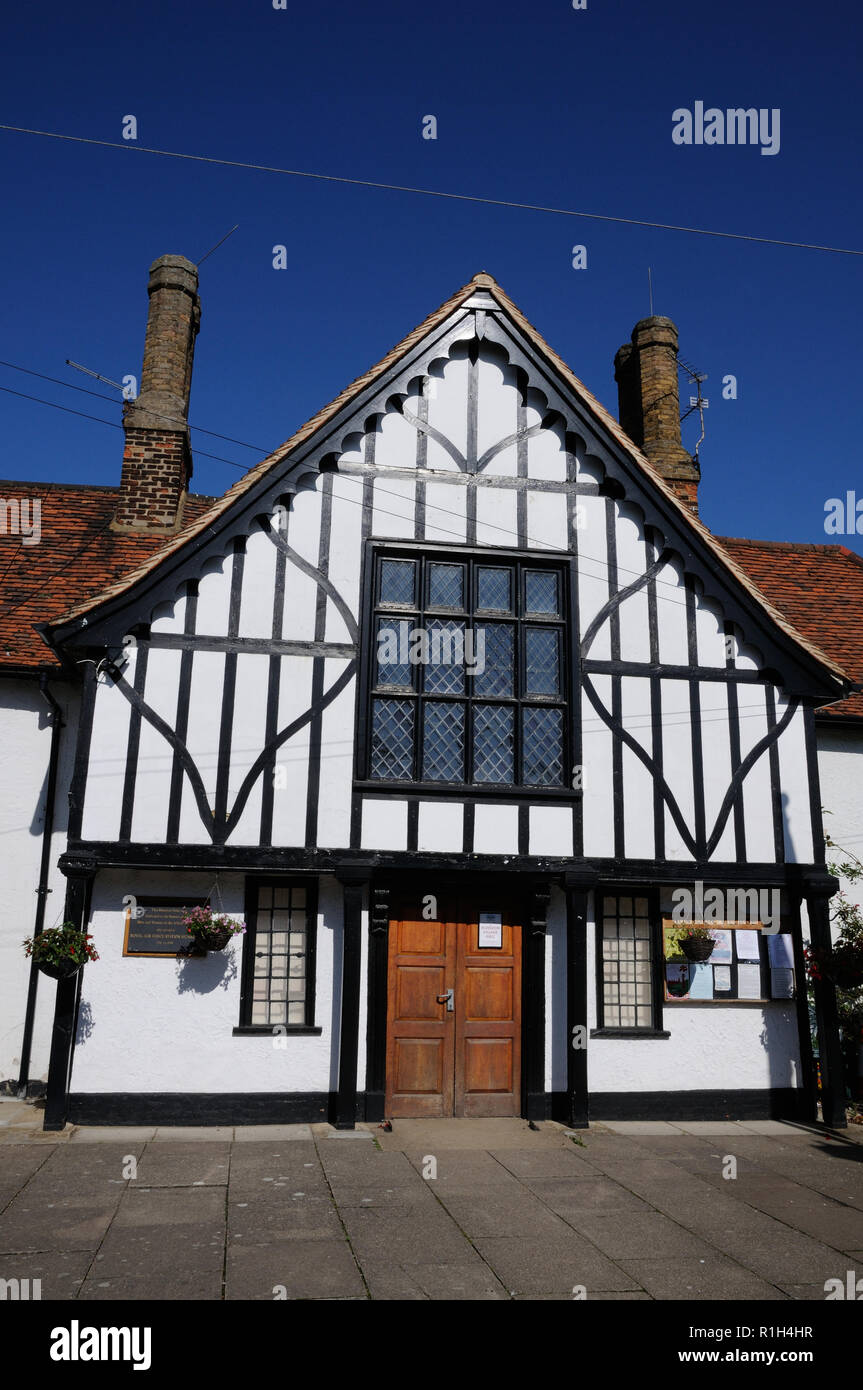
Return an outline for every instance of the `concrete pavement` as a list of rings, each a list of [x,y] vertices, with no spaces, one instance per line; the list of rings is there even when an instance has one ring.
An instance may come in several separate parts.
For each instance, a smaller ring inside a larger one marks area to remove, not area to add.
[[[532,1131],[522,1120],[395,1121],[391,1134],[371,1125],[340,1133],[325,1125],[201,1129],[73,1129],[46,1136],[34,1106],[0,1102],[0,1279],[41,1279],[42,1298],[87,1301],[169,1299],[479,1300],[552,1299],[825,1300],[824,1281],[863,1271],[863,1151],[858,1130],[847,1138],[776,1122],[598,1124],[574,1134],[553,1123]]]

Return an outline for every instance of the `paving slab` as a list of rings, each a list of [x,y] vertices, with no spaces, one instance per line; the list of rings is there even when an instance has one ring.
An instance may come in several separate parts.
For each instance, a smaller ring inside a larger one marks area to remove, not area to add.
[[[779,1286],[789,1299],[797,1301],[826,1301],[827,1294],[823,1284],[804,1285],[782,1284]]]
[[[715,1242],[724,1254],[769,1282],[781,1285],[786,1282],[803,1284],[835,1277],[844,1277],[847,1261],[845,1256],[808,1236],[782,1228],[769,1244],[753,1241],[751,1233],[736,1232],[728,1236],[718,1237]]]
[[[147,1146],[146,1151],[138,1162],[134,1183],[140,1187],[225,1186],[228,1181],[230,1158],[230,1145],[218,1147],[212,1143],[172,1145],[154,1143]]]
[[[802,1131],[783,1121],[769,1119],[767,1120],[749,1120],[739,1122],[740,1128],[754,1134],[770,1136],[774,1135],[786,1138],[805,1136],[808,1131]]]
[[[475,1197],[442,1193],[440,1199],[449,1214],[465,1234],[473,1241],[486,1236],[553,1236],[566,1228],[561,1219],[528,1193],[514,1199],[486,1193]]]
[[[739,1122],[718,1133],[689,1133],[682,1125],[647,1122],[635,1132],[594,1125],[573,1144],[562,1125],[533,1130],[522,1121],[397,1121],[391,1134],[370,1125],[356,1131],[334,1131],[329,1125],[245,1127],[240,1141],[230,1127],[103,1128],[101,1140],[32,1141],[28,1132],[6,1125],[0,1159],[0,1270],[0,1277],[38,1278],[53,1279],[57,1297],[87,1301],[222,1298],[225,1259],[229,1269],[228,1299],[276,1299],[275,1288],[291,1299],[449,1301],[524,1299],[573,1300],[573,1288],[586,1288],[588,1298],[743,1298],[787,1301],[824,1298],[823,1281],[863,1266],[863,1149],[817,1130],[752,1129]],[[729,1151],[738,1159],[738,1179],[722,1179],[722,1160]],[[364,1134],[360,1143],[329,1143],[330,1135]],[[129,1155],[137,1157],[137,1179],[122,1177]]]
[[[492,1158],[508,1172],[520,1180],[565,1178],[572,1181],[584,1178],[597,1178],[597,1168],[568,1148],[533,1150],[526,1149],[494,1149],[491,1154]]]
[[[651,1210],[648,1203],[622,1186],[602,1176],[591,1179],[580,1179],[574,1183],[564,1179],[525,1179],[525,1186],[554,1212],[568,1221],[572,1212],[586,1212],[591,1214],[621,1212],[647,1212]]]
[[[25,1143],[39,1145],[48,1145],[65,1144],[72,1140],[73,1134],[72,1128],[68,1127],[63,1131],[45,1131],[41,1129],[33,1129],[23,1126],[8,1126],[0,1130],[0,1145]]]
[[[375,1137],[383,1150],[401,1149],[412,1153],[420,1149],[426,1153],[435,1153],[441,1149],[480,1150],[494,1150],[500,1148],[536,1148],[561,1147],[561,1130],[556,1126],[543,1126],[536,1130],[531,1130],[527,1121],[519,1118],[505,1119],[398,1119],[393,1122],[393,1132],[377,1131]]]
[[[151,1141],[156,1136],[156,1127],[126,1127],[120,1126],[110,1127],[82,1126],[74,1129],[70,1136],[70,1145],[111,1143],[134,1144]]]
[[[260,1125],[236,1126],[234,1132],[234,1141],[238,1143],[252,1143],[262,1141],[272,1142],[281,1141],[293,1142],[297,1141],[304,1142],[312,1141],[313,1137],[311,1125],[305,1124],[295,1124],[293,1125]]]
[[[229,1203],[227,1220],[227,1237],[229,1246],[239,1242],[259,1246],[282,1243],[291,1239],[313,1240],[343,1238],[342,1222],[329,1197],[298,1195],[288,1197],[277,1204],[259,1204]]]
[[[190,1141],[219,1142],[232,1141],[234,1136],[234,1128],[218,1126],[193,1126],[189,1127],[179,1126],[163,1126],[157,1127],[153,1138],[155,1142],[173,1141],[178,1142]]]
[[[428,1299],[436,1301],[499,1301],[508,1300],[510,1296],[498,1278],[478,1255],[471,1262],[445,1264],[427,1263],[413,1263],[401,1266],[403,1270]]]
[[[625,1135],[675,1135],[679,1130],[669,1122],[655,1121],[605,1121],[604,1126],[609,1132]]]
[[[319,1167],[318,1151],[313,1140],[295,1140],[290,1142],[254,1140],[235,1145],[231,1148],[232,1162],[232,1171],[251,1170],[266,1163],[293,1166],[308,1164]]]
[[[608,1301],[653,1301],[652,1296],[643,1291],[594,1291],[582,1298],[572,1293],[549,1293],[515,1294],[513,1297],[515,1301],[574,1301],[585,1302]]]
[[[484,1237],[476,1240],[476,1248],[512,1294],[571,1293],[576,1286],[584,1286],[589,1294],[601,1290],[637,1290],[642,1287],[639,1281],[574,1232],[563,1236],[539,1239],[512,1237]]]
[[[144,1152],[145,1146],[141,1141],[124,1145],[107,1144],[54,1150],[31,1180],[29,1190],[46,1198],[55,1193],[81,1196],[94,1195],[116,1186],[123,1187],[127,1181],[126,1174],[131,1170],[129,1159],[138,1162]]]
[[[21,1254],[0,1254],[0,1278],[7,1279],[29,1280],[29,1299],[35,1298],[34,1280],[39,1280],[41,1284],[39,1295],[42,1301],[75,1299],[93,1260],[91,1251],[51,1250]]]
[[[746,1300],[783,1301],[787,1296],[771,1284],[729,1260],[717,1255],[702,1259],[626,1259],[621,1261],[622,1266],[654,1298],[677,1300]]]
[[[438,1263],[464,1263],[472,1253],[471,1245],[452,1219],[441,1209],[419,1216],[414,1212],[407,1218],[370,1208],[344,1209],[340,1214],[349,1240],[361,1266],[365,1259],[389,1258],[398,1264],[420,1260],[433,1260]]]
[[[144,1275],[129,1274],[105,1276],[100,1268],[83,1282],[77,1298],[81,1301],[116,1301],[126,1303],[153,1301],[216,1301],[221,1299],[223,1283],[221,1264],[208,1269],[202,1268],[167,1267]]]
[[[6,1145],[0,1159],[0,1182],[6,1184],[27,1182],[45,1164],[54,1150],[20,1143]]]
[[[38,1251],[93,1251],[98,1248],[112,1222],[120,1200],[119,1191],[114,1199],[99,1198],[59,1197],[50,1202],[35,1201],[26,1190],[8,1206],[0,1219],[0,1253]]]
[[[352,1130],[346,1129],[340,1130],[330,1126],[317,1125],[313,1127],[315,1137],[326,1140],[361,1141],[374,1144],[373,1136],[370,1130],[358,1127]]]
[[[430,1183],[413,1188],[403,1187],[384,1188],[376,1186],[364,1186],[332,1188],[338,1210],[343,1212],[353,1208],[380,1208],[405,1217],[412,1213],[422,1215],[423,1211],[432,1209],[436,1201],[433,1191],[434,1184]]]
[[[744,1149],[743,1140],[760,1142],[755,1136],[739,1134],[734,1136],[697,1136],[685,1134],[681,1131],[670,1135],[643,1137],[641,1141],[642,1148],[653,1157],[677,1164],[683,1159],[697,1159],[711,1154],[733,1152],[737,1154],[750,1151]]]
[[[35,1110],[34,1106],[26,1101],[19,1100],[16,1098],[3,1096],[0,1100],[0,1126],[6,1126],[17,1123],[32,1123]]]
[[[711,1245],[660,1213],[631,1211],[624,1214],[599,1216],[586,1212],[573,1212],[569,1217],[569,1223],[608,1257],[616,1260],[622,1259],[649,1258],[661,1249],[664,1256],[696,1259],[710,1257],[716,1252]]]
[[[676,1121],[674,1126],[684,1133],[700,1136],[735,1135],[741,1132],[740,1122],[732,1121]]]
[[[227,1253],[225,1296],[228,1300],[274,1300],[279,1295],[288,1299],[332,1299],[366,1297],[367,1292],[352,1252],[346,1241],[333,1239],[318,1241],[290,1240],[278,1244],[234,1246]]]
[[[360,1265],[363,1282],[368,1291],[368,1296],[375,1301],[428,1301],[428,1296],[405,1266],[396,1263],[384,1256],[376,1256],[364,1255]]]
[[[400,1152],[385,1153],[372,1149],[367,1152],[349,1154],[338,1150],[324,1150],[320,1156],[323,1168],[335,1192],[340,1187],[355,1187],[363,1184],[382,1187],[408,1186],[415,1187],[424,1180],[417,1168],[412,1165],[407,1156]]]

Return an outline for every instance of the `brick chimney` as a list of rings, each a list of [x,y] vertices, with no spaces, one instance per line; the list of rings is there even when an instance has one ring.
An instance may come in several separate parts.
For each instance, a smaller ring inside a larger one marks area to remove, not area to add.
[[[697,461],[687,453],[681,442],[677,357],[678,349],[677,325],[664,316],[652,316],[637,322],[631,336],[631,343],[621,347],[615,356],[615,376],[618,386],[620,424],[629,437],[641,448],[679,497],[697,514],[700,471]]]
[[[187,419],[195,341],[200,321],[197,267],[181,255],[163,255],[150,266],[149,308],[140,391],[136,400],[126,403],[123,414],[125,438],[119,501],[111,526],[112,530],[171,535],[181,529],[186,493],[193,469]]]

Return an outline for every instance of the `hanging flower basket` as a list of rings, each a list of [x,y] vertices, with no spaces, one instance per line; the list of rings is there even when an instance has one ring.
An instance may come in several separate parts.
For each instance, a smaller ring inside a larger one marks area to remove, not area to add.
[[[706,929],[694,928],[679,938],[680,949],[690,962],[704,962],[708,960],[715,949],[716,941]]]
[[[224,914],[213,915],[211,907],[196,907],[188,911],[184,910],[182,921],[190,938],[188,955],[204,955],[210,951],[219,952],[225,948],[234,935],[245,933],[246,927],[244,922],[237,922]]]
[[[36,961],[37,967],[42,974],[58,980],[69,978],[75,975],[83,967],[83,963],[70,959],[54,963],[46,960]]]
[[[804,947],[804,955],[808,974],[811,980],[817,982],[825,978],[831,981],[838,990],[851,993],[863,988],[863,942],[850,940],[839,940],[828,950],[815,947]]]
[[[37,935],[24,941],[25,954],[33,959],[41,973],[58,980],[69,978],[77,973],[88,960],[98,960],[99,956],[92,944],[92,935],[81,931],[72,924],[67,922],[56,928],[48,928]]]
[[[222,951],[230,940],[232,935],[231,929],[224,927],[214,927],[203,929],[195,933],[195,940],[197,945],[209,951]]]

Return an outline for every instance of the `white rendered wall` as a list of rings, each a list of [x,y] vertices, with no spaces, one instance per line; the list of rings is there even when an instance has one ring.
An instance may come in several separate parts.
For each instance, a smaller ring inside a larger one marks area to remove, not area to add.
[[[827,860],[837,862],[854,855],[863,860],[863,728],[830,728],[818,723],[817,729],[818,763],[825,831],[839,848],[827,851]],[[854,884],[844,881],[842,885],[849,900],[863,907],[863,879]]]
[[[663,1027],[672,1035],[667,1039],[588,1039],[588,1093],[679,1092],[702,1090],[754,1090],[799,1087],[802,1082],[795,1005],[791,1002],[776,1002],[760,1007],[752,1005],[666,1005],[663,1010]],[[566,959],[566,912],[564,895],[555,889],[549,904],[546,967],[546,1087],[557,1092],[567,1089]],[[588,1035],[597,1025],[595,895],[591,895],[587,925]]]
[[[288,1036],[275,1040],[268,1036],[232,1036],[239,1023],[242,938],[235,939],[223,952],[181,962],[173,958],[124,958],[122,897],[130,894],[195,898],[211,893],[214,874],[104,871],[95,880],[90,927],[101,959],[85,967],[71,1084],[71,1093],[138,1092],[328,1092],[337,1088],[339,1050],[332,1045],[338,1034],[341,988],[343,890],[331,875],[319,878],[315,1025],[322,1028],[321,1036]],[[244,914],[244,875],[222,873],[219,882],[222,910],[240,920]],[[360,1040],[365,1036],[367,913],[363,911]],[[359,1046],[358,1087],[365,1084],[365,1048]]]
[[[738,854],[733,816],[717,823],[732,777],[731,707],[724,681],[701,680],[693,691],[679,671],[660,680],[661,739],[654,730],[649,613],[656,606],[660,663],[725,672],[726,648],[723,614],[699,582],[688,587],[679,555],[665,560],[649,586],[646,577],[657,550],[642,508],[631,501],[571,491],[566,478],[595,489],[603,467],[581,442],[569,458],[564,431],[535,383],[522,398],[515,372],[493,345],[482,343],[476,365],[477,438],[483,466],[471,477],[455,456],[467,449],[469,371],[467,342],[455,342],[448,358],[428,361],[399,408],[392,398],[369,430],[363,417],[347,422],[338,446],[338,468],[305,481],[281,522],[261,516],[249,526],[242,563],[227,540],[224,554],[208,561],[199,585],[195,633],[204,643],[229,631],[231,583],[241,575],[238,640],[265,641],[271,630],[280,547],[284,542],[284,598],[274,624],[283,639],[300,645],[280,660],[277,730],[301,719],[312,703],[313,652],[300,647],[316,638],[341,646],[325,654],[318,772],[310,751],[316,730],[308,719],[279,748],[271,834],[274,847],[309,843],[337,851],[350,847],[357,688],[355,673],[332,699],[367,616],[359,611],[365,497],[372,540],[413,539],[458,545],[467,539],[469,487],[475,489],[478,546],[525,547],[525,553],[577,554],[580,631],[600,621],[584,652],[588,663],[617,655],[638,667],[618,683],[622,724],[639,746],[614,755],[615,682],[585,666],[585,691],[574,696],[573,717],[581,720],[584,851],[588,857],[653,859],[658,853],[653,785],[659,764],[686,828],[660,803],[665,858],[683,862],[698,856],[693,837],[702,806],[711,859],[727,863]],[[185,744],[202,780],[201,806],[187,774],[182,780],[179,839],[183,844],[208,844],[213,836],[227,659],[220,650],[198,649],[192,658]],[[250,767],[258,777],[226,840],[234,848],[259,842],[266,768],[257,760],[266,742],[270,656],[265,647],[242,650],[235,663],[227,803],[229,811]],[[123,690],[134,680],[140,654],[133,652],[120,689],[103,679],[97,692],[82,837],[110,841],[118,837],[124,796],[131,709]],[[170,743],[144,717],[140,726],[131,837],[136,843],[161,843],[166,837],[175,757]],[[812,861],[811,815],[801,710],[778,739],[788,861]],[[747,860],[775,861],[769,751],[764,747],[742,786]],[[171,726],[177,720],[180,653],[151,647],[142,694],[146,705]],[[407,849],[406,807],[377,798],[363,805],[361,844],[367,850]],[[530,814],[530,852],[568,859],[574,848],[569,815],[534,805]],[[511,808],[477,807],[474,853],[509,854],[518,850]],[[769,732],[765,688],[757,683],[737,686],[741,758]],[[175,600],[161,603],[153,617],[153,638],[180,630],[188,607],[179,589]],[[749,671],[762,662],[741,633],[732,654],[736,668]],[[445,836],[424,811],[423,842],[432,846]],[[323,592],[296,559],[328,574]],[[622,801],[622,843],[615,844],[615,797]],[[472,315],[465,314],[463,337],[472,336]],[[775,694],[777,719],[786,708],[780,691]],[[512,436],[522,424],[529,431],[516,446]],[[425,407],[432,435],[418,428]],[[624,590],[629,594],[619,606],[607,607]],[[589,681],[600,709],[587,697]]]
[[[48,721],[49,707],[40,694],[36,680],[4,680],[0,689],[0,850],[2,857],[2,931],[0,935],[0,1083],[19,1079],[30,967],[21,942],[34,931],[45,809],[45,799],[52,731]],[[49,927],[62,924],[66,883],[56,864],[66,845],[69,784],[72,772],[78,708],[78,695],[59,683],[49,683],[49,689],[61,707],[63,721],[52,836],[44,926]],[[46,1082],[56,986],[53,980],[39,974],[29,1080]]]

